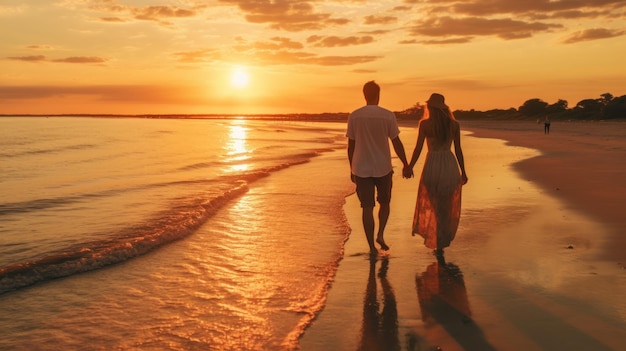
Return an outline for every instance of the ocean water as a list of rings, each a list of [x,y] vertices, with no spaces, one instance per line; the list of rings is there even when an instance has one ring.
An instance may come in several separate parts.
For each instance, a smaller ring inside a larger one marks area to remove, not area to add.
[[[344,123],[271,121],[246,118],[192,119],[54,117],[0,117],[0,339],[0,349],[25,350],[91,349],[96,350],[260,350],[297,348],[298,338],[323,306],[350,230],[342,209],[345,197],[353,191],[345,154],[345,127]],[[328,172],[345,164],[345,173]]]

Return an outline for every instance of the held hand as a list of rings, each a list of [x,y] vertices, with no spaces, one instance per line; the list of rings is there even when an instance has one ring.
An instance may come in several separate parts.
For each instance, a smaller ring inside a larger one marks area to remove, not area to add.
[[[403,178],[409,179],[413,177],[414,176],[412,167],[411,167],[407,165],[403,169]]]

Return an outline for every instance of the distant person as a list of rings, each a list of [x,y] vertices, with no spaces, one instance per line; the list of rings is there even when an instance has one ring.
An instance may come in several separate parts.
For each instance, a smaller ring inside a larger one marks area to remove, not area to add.
[[[444,95],[434,93],[430,97],[423,117],[419,124],[418,139],[409,165],[403,169],[403,177],[413,177],[413,168],[419,157],[426,139],[428,149],[419,184],[417,201],[414,216],[412,234],[423,236],[425,246],[434,250],[436,256],[443,256],[443,249],[449,246],[456,234],[459,222],[461,209],[461,187],[468,182],[460,139],[460,125],[455,119],[451,110],[445,103]],[[455,155],[451,152],[451,144],[454,143]]]
[[[370,255],[378,254],[374,241],[374,232],[375,228],[374,215],[375,199],[380,205],[378,214],[379,224],[376,241],[384,251],[389,249],[384,239],[384,231],[389,216],[393,173],[389,141],[391,139],[394,151],[403,163],[404,167],[408,166],[404,148],[399,136],[399,129],[394,112],[379,106],[380,86],[373,81],[368,81],[363,87],[363,93],[367,104],[349,114],[347,127],[348,147],[348,157],[351,169],[351,179],[356,185],[356,192],[362,206],[362,220],[365,233],[370,249]]]
[[[544,122],[544,134],[549,134],[550,132],[550,121],[548,116],[546,116]]]

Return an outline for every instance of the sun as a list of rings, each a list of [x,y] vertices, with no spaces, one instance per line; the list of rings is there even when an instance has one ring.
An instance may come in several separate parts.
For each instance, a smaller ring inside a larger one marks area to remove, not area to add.
[[[249,77],[245,70],[241,67],[237,67],[233,72],[231,78],[231,85],[237,88],[242,88],[247,86],[249,82]]]

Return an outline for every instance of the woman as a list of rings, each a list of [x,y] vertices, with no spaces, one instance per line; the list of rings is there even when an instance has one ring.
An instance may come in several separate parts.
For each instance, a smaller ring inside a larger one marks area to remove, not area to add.
[[[403,177],[413,177],[413,168],[421,153],[425,139],[428,146],[428,150],[419,184],[417,202],[414,215],[412,233],[423,237],[425,246],[434,250],[436,255],[442,256],[444,248],[449,246],[455,236],[459,223],[461,204],[461,188],[468,180],[465,169],[463,154],[460,141],[460,127],[449,108],[445,103],[445,98],[441,94],[433,93],[427,102],[427,108],[424,112],[424,116],[419,125],[418,138],[410,163],[403,170]],[[451,152],[451,146],[454,141],[455,155]]]

